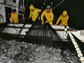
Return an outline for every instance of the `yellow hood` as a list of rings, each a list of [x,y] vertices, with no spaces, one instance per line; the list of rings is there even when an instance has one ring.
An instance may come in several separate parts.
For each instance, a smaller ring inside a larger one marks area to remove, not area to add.
[[[67,11],[63,11],[63,14],[61,15],[67,15]]]
[[[30,5],[29,9],[31,10],[36,8],[32,5]]]

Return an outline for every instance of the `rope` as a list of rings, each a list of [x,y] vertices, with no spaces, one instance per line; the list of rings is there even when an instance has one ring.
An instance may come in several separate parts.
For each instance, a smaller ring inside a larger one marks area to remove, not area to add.
[[[63,3],[65,0],[62,0],[61,2],[56,5],[53,9],[54,9]]]
[[[74,46],[78,56],[80,59],[81,63],[83,63],[84,62],[84,58],[83,54],[81,50],[82,50],[79,45],[76,41],[71,32],[70,31],[68,32],[71,39],[72,43]]]
[[[51,2],[51,9],[53,6],[53,2]]]
[[[44,0],[44,7],[46,3],[46,0]]]

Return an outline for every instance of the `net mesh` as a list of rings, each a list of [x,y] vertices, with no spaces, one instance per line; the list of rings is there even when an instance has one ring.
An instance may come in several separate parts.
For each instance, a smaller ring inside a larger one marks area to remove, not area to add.
[[[61,41],[61,39],[53,28],[47,23],[46,23],[43,25],[42,25],[40,20],[37,19],[30,28],[26,34],[25,38],[24,36],[24,41],[31,43],[43,44],[52,45],[54,41]]]

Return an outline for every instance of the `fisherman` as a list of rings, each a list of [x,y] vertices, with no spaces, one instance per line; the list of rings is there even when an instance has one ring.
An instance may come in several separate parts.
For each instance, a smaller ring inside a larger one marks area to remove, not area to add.
[[[50,23],[48,24],[53,25],[53,22],[54,16],[51,8],[50,5],[47,5],[46,8],[47,9],[43,11],[41,17],[42,25],[45,23]],[[46,20],[45,22],[43,18],[43,17],[45,16]]]
[[[66,26],[64,27],[68,26],[68,23],[69,17],[67,13],[67,11],[63,11],[63,14],[59,16],[58,21],[57,19],[56,26],[61,20],[61,24],[59,25],[64,26]]]
[[[16,12],[16,9],[13,9],[11,15],[11,23],[18,23],[19,22],[18,15]]]
[[[40,9],[36,8],[32,5],[30,5],[29,10],[30,8],[30,12],[29,19],[32,18],[32,21],[35,22],[39,15],[39,14],[41,11],[43,7]]]
[[[57,26],[60,21],[61,21],[60,25],[63,26],[65,26],[65,31],[64,35],[65,33],[67,37],[67,33],[68,25],[69,15],[68,15],[66,10],[64,11],[63,11],[62,15],[60,15],[56,23]]]

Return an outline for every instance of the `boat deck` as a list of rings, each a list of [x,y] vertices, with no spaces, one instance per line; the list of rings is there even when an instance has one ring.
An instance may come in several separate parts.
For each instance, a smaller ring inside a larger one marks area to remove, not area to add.
[[[29,28],[32,26],[31,24],[25,24],[25,25],[24,24],[11,24],[10,22],[3,30],[1,33],[1,35],[3,38],[6,38],[6,39],[9,38],[9,39],[17,39],[18,36],[18,40],[23,39],[26,34],[26,32],[28,32]],[[63,41],[68,41],[64,38],[64,26],[61,27],[61,26],[58,25],[52,25],[52,27],[58,34]],[[83,42],[84,42],[84,38],[83,38],[84,36],[82,36],[80,35],[80,31],[76,30],[76,29],[70,29],[68,31],[70,31],[73,35],[75,35],[76,37]],[[19,34],[19,31],[21,31],[21,33]],[[23,27],[23,25],[25,26]],[[22,31],[21,28],[22,28]],[[22,27],[23,27],[23,28]]]

